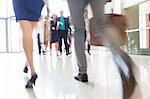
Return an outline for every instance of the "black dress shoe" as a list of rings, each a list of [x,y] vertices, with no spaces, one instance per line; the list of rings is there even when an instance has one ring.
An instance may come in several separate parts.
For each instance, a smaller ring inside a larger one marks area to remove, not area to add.
[[[28,73],[28,67],[26,65],[23,70],[24,73]]]
[[[84,74],[78,73],[78,75],[74,77],[76,80],[83,82],[88,82],[88,77],[87,73]]]
[[[25,87],[28,88],[33,88],[33,85],[35,85],[36,80],[38,76],[36,75],[38,74],[34,74],[31,78],[27,83]]]

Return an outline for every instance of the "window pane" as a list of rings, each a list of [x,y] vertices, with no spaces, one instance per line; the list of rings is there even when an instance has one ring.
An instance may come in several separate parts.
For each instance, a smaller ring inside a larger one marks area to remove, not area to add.
[[[9,25],[8,24],[9,32],[9,42],[8,40],[9,44],[9,51],[12,52],[20,52],[21,50],[21,42],[22,44],[21,39],[21,32],[19,28],[19,24],[17,23],[16,22],[14,19],[10,19],[8,23]]]
[[[2,18],[6,18],[12,16],[14,16],[14,13],[12,4],[12,0],[0,0],[0,17]]]
[[[0,19],[0,28],[1,26],[0,33],[0,52],[6,52],[6,21],[4,19]]]
[[[0,0],[0,17],[5,17],[6,19],[7,15],[7,0]]]

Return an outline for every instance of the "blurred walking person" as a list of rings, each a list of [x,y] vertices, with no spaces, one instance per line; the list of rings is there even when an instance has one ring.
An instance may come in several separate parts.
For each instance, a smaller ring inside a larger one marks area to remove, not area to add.
[[[50,46],[51,51],[52,49],[52,43],[56,43],[55,44],[56,55],[59,56],[58,52],[59,44],[59,33],[58,35],[59,22],[57,20],[57,15],[55,14],[53,14],[51,18],[52,18],[51,23],[50,21],[51,34],[50,38],[51,37],[50,43],[51,41]]]
[[[79,68],[78,73],[75,77],[76,80],[83,82],[88,82],[87,67],[87,63],[85,53],[85,36],[84,31],[85,33],[84,16],[84,11],[87,4],[90,4],[91,6],[94,18],[94,20],[92,20],[92,26],[93,24],[96,28],[97,27],[95,31],[96,31],[94,35],[97,36],[101,36],[103,45],[109,48],[112,53],[113,57],[113,61],[114,60],[116,64],[121,77],[123,88],[125,90],[127,86],[125,86],[129,83],[128,81],[132,79],[133,80],[135,81],[135,79],[133,75],[133,70],[134,63],[130,57],[129,58],[128,54],[123,51],[118,44],[117,40],[115,39],[117,35],[114,34],[119,34],[118,31],[112,23],[107,17],[104,13],[104,5],[106,2],[111,0],[67,0],[68,2],[68,3],[75,28],[74,39],[77,62]],[[123,98],[125,99],[125,95],[126,93],[127,92],[123,91]]]

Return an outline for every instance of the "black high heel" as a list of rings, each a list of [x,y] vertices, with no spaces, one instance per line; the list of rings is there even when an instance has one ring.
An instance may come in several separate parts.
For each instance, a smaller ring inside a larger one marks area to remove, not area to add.
[[[27,83],[25,87],[28,88],[33,88],[33,84],[35,86],[36,79],[38,78],[37,74],[34,74],[31,78]]]
[[[28,67],[26,65],[23,70],[24,73],[28,73]]]

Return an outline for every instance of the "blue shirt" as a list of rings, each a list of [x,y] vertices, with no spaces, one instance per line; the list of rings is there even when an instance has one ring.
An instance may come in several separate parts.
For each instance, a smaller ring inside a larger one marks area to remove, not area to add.
[[[65,19],[62,17],[60,17],[60,21],[61,23],[59,27],[60,30],[65,30]]]

